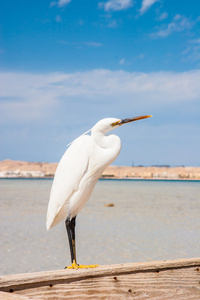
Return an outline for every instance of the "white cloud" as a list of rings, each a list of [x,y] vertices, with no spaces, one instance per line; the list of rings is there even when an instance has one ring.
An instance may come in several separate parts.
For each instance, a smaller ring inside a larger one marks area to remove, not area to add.
[[[197,41],[193,41],[193,43],[183,51],[182,52],[181,54],[186,58],[184,59],[194,62],[200,61],[200,40],[195,40]]]
[[[9,72],[7,73],[0,73],[0,77],[2,80],[3,87],[2,85],[1,101],[0,105],[1,109],[5,112],[5,119],[12,120],[30,121],[44,117],[46,108],[51,107],[55,105],[55,95],[44,88],[48,81],[43,75],[27,73],[15,73]]]
[[[200,61],[200,38],[195,39],[189,41],[189,45],[184,51],[183,50],[181,54],[185,56],[185,59],[195,62]]]
[[[172,34],[174,32],[178,32],[182,31],[189,30],[192,28],[193,24],[193,22],[189,20],[189,19],[184,16],[177,14],[176,14],[172,22],[168,24],[164,27],[163,27],[158,31],[152,34],[151,33],[151,37],[155,37],[153,38],[159,37],[163,38],[168,36]]]
[[[59,23],[60,22],[62,22],[62,19],[60,15],[57,15],[55,19],[55,21]]]
[[[54,1],[53,0],[50,4],[50,8],[56,6],[60,7],[64,7],[65,6],[71,2],[71,0],[59,0],[58,2]]]
[[[44,74],[18,73],[0,73],[1,89],[1,97],[22,99],[25,102],[30,100],[39,103],[41,99],[46,100],[55,100],[61,96],[78,96],[83,95],[87,97],[92,97],[95,95],[110,95],[115,97],[118,94],[140,94],[150,93],[149,97],[153,99],[157,98],[157,94],[163,93],[162,101],[171,100],[169,96],[173,95],[173,99],[170,101],[188,100],[188,101],[200,96],[200,70],[189,71],[181,73],[175,72],[160,72],[148,73],[117,71],[112,71],[104,69],[99,69],[85,72],[65,73],[48,73]]]
[[[112,28],[116,28],[117,26],[117,22],[114,18],[112,21],[111,19],[108,23],[108,27]]]
[[[140,11],[141,14],[145,13],[148,9],[149,10],[150,7],[155,3],[159,1],[160,0],[143,0],[142,3],[142,5]]]
[[[192,40],[189,42],[196,44],[200,44],[200,38]]]
[[[200,45],[199,45],[195,47],[194,46],[192,53],[189,57],[190,60],[193,61],[197,61],[195,62],[200,61]]]
[[[104,45],[98,42],[83,42],[83,46],[84,45],[91,47],[101,47]]]
[[[199,130],[198,126],[200,97],[200,69],[186,72],[160,72],[148,73],[117,71],[100,69],[85,72],[63,73],[48,73],[40,74],[34,73],[0,72],[0,88],[1,92],[0,105],[1,116],[0,120],[2,131],[1,141],[4,146],[4,152],[1,148],[1,159],[8,157],[15,159],[20,159],[54,161],[58,160],[64,151],[67,144],[82,133],[92,127],[95,122],[106,117],[127,117],[142,114],[153,114],[153,118],[149,121],[124,128],[119,128],[118,132],[123,141],[129,136],[129,144],[127,140],[119,160],[115,163],[128,164],[133,154],[144,163],[170,163],[175,162],[179,164],[191,163],[195,164],[199,163],[198,138]],[[136,154],[135,149],[135,143],[140,145]],[[145,153],[141,154],[141,149],[145,149],[148,147]],[[169,144],[173,151],[169,154]],[[180,160],[180,153],[183,154]],[[167,159],[162,160],[166,155]],[[149,158],[144,162],[145,157]]]
[[[77,96],[80,102],[84,102],[83,99],[95,102],[101,101],[103,107],[109,100],[111,107],[113,100],[116,104],[117,99],[123,99],[123,107],[130,107],[129,109],[137,108],[142,111],[145,103],[145,107],[163,106],[176,103],[191,102],[200,98],[200,70],[196,70],[182,73],[170,72],[142,73],[137,72],[113,71],[103,69],[85,72],[67,73],[54,73],[40,74],[18,73],[0,73],[1,91],[1,96],[0,109],[2,113],[1,121],[12,120],[28,120],[35,120],[42,118],[60,105],[60,101],[73,101]],[[135,99],[132,108],[131,99]],[[140,99],[139,103],[136,99]]]
[[[84,47],[82,46],[90,47],[99,48],[97,47],[102,47],[103,45],[102,43],[98,42],[91,41],[89,42],[85,41],[87,42],[82,41],[84,42],[69,42],[65,40],[60,40],[59,43],[66,45],[71,45],[77,47]]]
[[[159,17],[158,19],[161,21],[167,18],[168,17],[168,13],[167,12],[163,12]]]
[[[72,1],[70,0],[59,0],[58,3],[58,7],[63,7],[70,3]]]
[[[120,59],[119,63],[120,65],[124,65],[125,61],[125,59],[123,58],[121,59]]]
[[[50,8],[51,8],[57,5],[57,2],[56,1],[52,1],[50,4]]]
[[[99,7],[103,7],[105,11],[118,11],[127,9],[132,6],[133,6],[133,1],[131,0],[110,0],[106,2],[101,2],[99,3]]]

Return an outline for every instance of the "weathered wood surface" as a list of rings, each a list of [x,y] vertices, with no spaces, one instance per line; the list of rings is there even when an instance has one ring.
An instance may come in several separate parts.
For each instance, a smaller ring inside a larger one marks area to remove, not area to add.
[[[152,299],[159,300],[174,299],[187,300],[200,299],[200,258],[194,259],[185,259],[169,261],[163,261],[102,266],[95,269],[65,270],[25,274],[2,276],[0,280],[0,290],[5,292],[9,295],[13,295],[25,296],[31,299]],[[0,294],[0,299],[16,299],[14,298],[2,298]]]
[[[3,300],[29,300],[32,298],[25,296],[13,293],[1,292],[0,293],[0,299]]]

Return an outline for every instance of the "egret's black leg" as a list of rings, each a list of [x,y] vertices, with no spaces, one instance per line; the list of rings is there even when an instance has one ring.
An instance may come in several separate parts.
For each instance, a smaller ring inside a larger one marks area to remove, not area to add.
[[[76,217],[75,217],[70,220],[70,218],[67,218],[65,222],[66,226],[66,228],[68,236],[70,249],[71,257],[72,264],[71,267],[66,267],[67,269],[71,269],[88,268],[93,268],[99,266],[97,265],[78,265],[76,261],[76,256],[75,239],[75,233]]]
[[[76,262],[76,253],[75,238],[75,231],[76,221],[76,217],[75,217],[71,219],[71,227],[72,241],[72,245],[74,257],[74,261]]]
[[[76,256],[75,239],[75,227],[76,223],[75,221],[76,217],[75,217],[70,220],[70,218],[67,218],[65,222],[66,226],[66,228],[68,236],[69,243],[71,256],[71,262],[73,263],[75,262],[76,264]]]

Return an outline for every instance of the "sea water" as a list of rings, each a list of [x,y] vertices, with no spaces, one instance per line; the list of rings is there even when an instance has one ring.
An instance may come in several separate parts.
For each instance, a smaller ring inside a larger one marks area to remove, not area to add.
[[[79,264],[112,264],[196,257],[200,257],[200,182],[184,181],[127,180],[99,180],[89,201],[77,217],[76,235],[77,259]],[[0,186],[0,269],[0,274],[9,274],[59,269],[63,269],[66,265],[70,265],[70,255],[64,220],[47,233],[45,225],[47,208],[52,179],[0,179]],[[105,206],[112,203],[114,206]]]

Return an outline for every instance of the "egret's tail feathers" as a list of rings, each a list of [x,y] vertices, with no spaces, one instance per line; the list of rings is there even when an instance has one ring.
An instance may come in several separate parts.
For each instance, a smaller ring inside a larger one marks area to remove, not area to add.
[[[46,225],[47,231],[48,231],[57,224],[55,221],[56,220],[56,216],[52,214],[51,215],[48,211],[46,221]]]
[[[48,212],[47,214],[46,225],[47,231],[48,231],[55,226],[62,220],[65,219],[65,215],[63,213],[63,209],[60,209],[56,215],[52,213]]]
[[[47,231],[48,231],[59,223],[60,220],[57,220],[57,218],[47,218],[46,225]]]
[[[48,232],[52,227],[52,223],[50,222],[49,221],[47,218],[46,223],[46,228]]]

